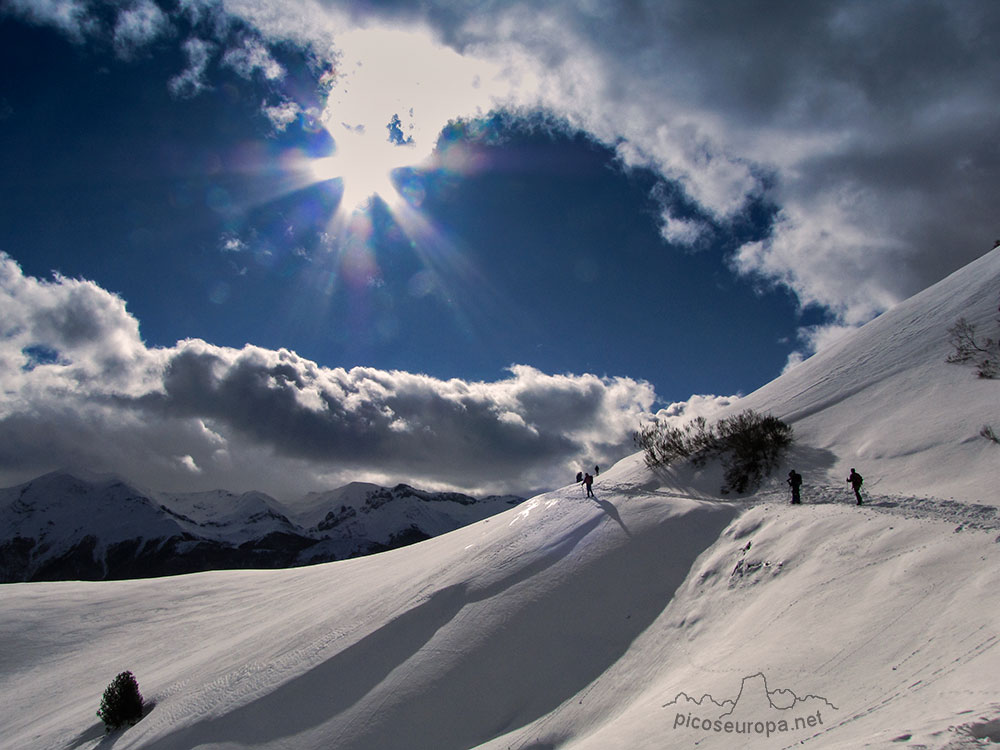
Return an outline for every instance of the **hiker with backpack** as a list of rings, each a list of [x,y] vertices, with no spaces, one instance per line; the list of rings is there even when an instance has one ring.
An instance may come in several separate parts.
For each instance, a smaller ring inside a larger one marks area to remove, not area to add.
[[[862,497],[860,491],[863,481],[863,477],[852,467],[850,471],[850,474],[846,481],[850,483],[857,500],[857,505],[862,505]]]
[[[801,504],[800,489],[802,482],[802,476],[793,469],[789,471],[787,482],[791,488],[792,497],[791,502],[793,504]]]

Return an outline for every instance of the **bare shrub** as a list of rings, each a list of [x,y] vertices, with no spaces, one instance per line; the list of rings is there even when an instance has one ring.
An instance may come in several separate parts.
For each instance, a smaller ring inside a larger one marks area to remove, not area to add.
[[[949,342],[953,350],[946,359],[947,363],[960,364],[974,364],[978,377],[986,379],[996,379],[1000,373],[1000,342],[989,337],[977,338],[976,326],[962,317],[948,330]]]
[[[643,450],[646,464],[651,468],[668,465],[677,460],[688,460],[696,466],[701,466],[712,457],[719,456],[725,469],[724,494],[733,491],[740,494],[757,489],[761,483],[777,466],[784,452],[793,443],[793,432],[788,424],[770,414],[762,415],[749,409],[710,425],[701,416],[680,428],[656,423],[644,426],[634,436],[635,444]]]

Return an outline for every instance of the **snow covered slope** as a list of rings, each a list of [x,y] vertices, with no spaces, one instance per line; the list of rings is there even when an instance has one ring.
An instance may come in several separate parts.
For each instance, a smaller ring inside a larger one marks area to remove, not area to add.
[[[736,407],[770,411],[793,425],[798,442],[813,449],[806,468],[828,480],[842,483],[853,465],[865,476],[865,487],[904,493],[918,489],[923,493],[977,502],[1000,503],[996,477],[1000,459],[997,445],[979,436],[984,424],[1000,430],[1000,381],[979,379],[972,368],[945,362],[952,350],[947,331],[961,316],[995,339],[1000,331],[1000,249],[995,249],[930,288],[910,298],[739,402]]]
[[[449,750],[468,748],[877,748],[972,749],[1000,741],[1000,524],[994,478],[1000,447],[983,439],[953,441],[994,418],[999,384],[977,380],[970,370],[945,364],[944,330],[960,315],[975,317],[956,298],[995,303],[1000,254],[994,253],[939,285],[841,342],[833,353],[804,364],[747,398],[746,404],[793,418],[799,442],[788,460],[806,473],[805,505],[790,506],[779,480],[738,503],[713,497],[718,472],[680,467],[652,473],[636,455],[599,475],[592,501],[575,484],[532,499],[521,506],[441,536],[391,552],[300,569],[214,572],[141,581],[10,584],[0,587],[0,735],[7,746],[45,749],[418,748]],[[132,669],[152,707],[140,724],[105,739],[95,713],[104,687],[121,670]],[[842,469],[855,464],[866,476],[867,504],[854,506]]]
[[[575,485],[463,529],[406,548],[369,557],[293,570],[213,573],[131,582],[10,584],[0,589],[0,627],[13,636],[0,659],[2,736],[33,747],[95,747],[101,736],[92,699],[120,669],[131,669],[155,707],[144,721],[124,734],[115,746],[192,748],[200,745],[300,747],[469,747],[546,715],[607,670],[665,607],[696,558],[734,517],[734,507],[690,500],[637,499],[634,518],[618,511],[612,502],[587,501]],[[45,694],[62,708],[44,720],[34,708]]]
[[[585,748],[791,748],[981,748],[976,736],[1000,742],[1000,699],[997,694],[1000,651],[998,566],[1000,559],[997,519],[975,531],[938,519],[907,517],[897,512],[901,500],[878,496],[869,509],[841,503],[799,507],[769,502],[755,505],[735,520],[700,559],[661,616],[634,641],[627,654],[577,697],[543,719],[487,744],[491,748],[542,746]]]
[[[221,748],[714,747],[901,747],[894,739],[910,734],[916,747],[944,747],[1000,717],[995,676],[1000,667],[997,523],[960,531],[940,518],[905,517],[881,495],[867,508],[831,503],[794,508],[766,500],[753,505],[694,500],[647,487],[651,477],[636,459],[601,474],[593,501],[583,498],[577,485],[532,499],[519,508],[411,547],[363,558],[292,570],[211,572],[170,578],[121,582],[8,584],[0,589],[0,626],[9,646],[0,653],[0,731],[13,748],[100,748],[104,731],[94,715],[103,687],[122,669],[132,669],[153,708],[142,722],[115,737],[115,748]],[[735,701],[740,713],[727,716],[713,702]],[[705,731],[698,722],[717,719],[721,731]],[[743,722],[727,733],[725,721]]]

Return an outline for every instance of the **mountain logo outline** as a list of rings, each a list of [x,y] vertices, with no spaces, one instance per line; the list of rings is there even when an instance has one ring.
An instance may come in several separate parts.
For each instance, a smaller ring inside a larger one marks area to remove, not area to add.
[[[742,678],[739,691],[736,698],[718,701],[710,694],[705,692],[700,699],[692,698],[687,692],[682,691],[676,695],[674,699],[666,703],[661,707],[666,708],[678,705],[682,697],[689,703],[702,707],[706,700],[720,709],[729,708],[717,718],[723,718],[733,715],[745,693],[749,693],[747,688],[748,682],[759,680],[769,708],[780,711],[789,711],[808,701],[821,701],[828,707],[834,710],[839,710],[837,706],[823,696],[810,694],[800,697],[792,690],[784,688],[771,690],[768,685],[766,677],[762,671]],[[783,697],[792,700],[775,702],[774,696]]]

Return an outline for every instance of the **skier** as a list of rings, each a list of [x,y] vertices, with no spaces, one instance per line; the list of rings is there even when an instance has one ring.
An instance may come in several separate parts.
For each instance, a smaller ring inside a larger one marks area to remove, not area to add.
[[[586,489],[586,497],[594,497],[592,490],[593,476],[587,472],[584,477],[584,482]]]
[[[576,483],[579,483],[583,481],[583,472],[577,472],[576,477]]]
[[[797,473],[794,469],[789,471],[787,482],[791,488],[792,497],[791,502],[793,504],[801,504],[800,493],[800,489],[802,482],[802,475]]]
[[[850,471],[850,474],[846,481],[850,483],[851,485],[857,500],[857,505],[862,505],[862,497],[860,491],[863,481],[863,477],[852,467]]]
[[[595,476],[600,474],[599,466],[598,465],[595,465]]]

